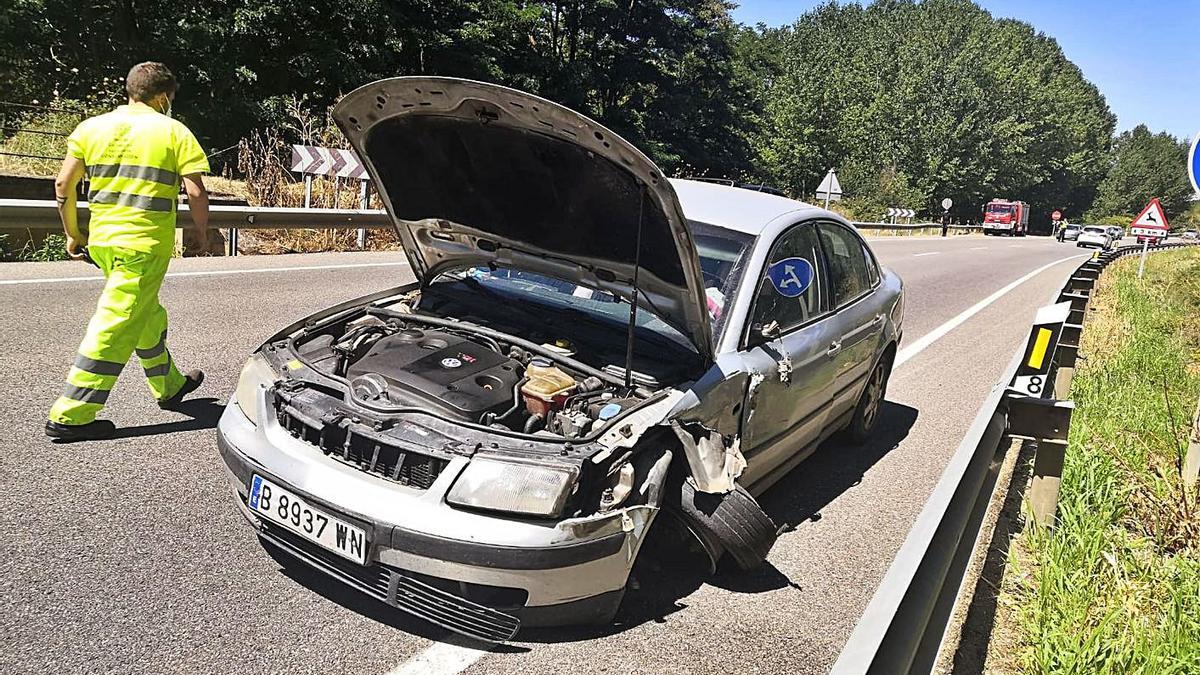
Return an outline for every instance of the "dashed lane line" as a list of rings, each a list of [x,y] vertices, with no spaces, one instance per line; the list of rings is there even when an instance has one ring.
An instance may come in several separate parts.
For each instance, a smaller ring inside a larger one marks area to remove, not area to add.
[[[932,251],[934,252],[928,252],[913,254],[913,257],[918,257],[941,254],[937,251]]]

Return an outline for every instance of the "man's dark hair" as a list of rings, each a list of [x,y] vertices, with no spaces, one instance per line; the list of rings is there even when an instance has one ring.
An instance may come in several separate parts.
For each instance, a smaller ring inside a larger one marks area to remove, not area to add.
[[[126,89],[129,97],[136,101],[147,102],[163,93],[172,98],[178,89],[178,84],[174,76],[164,63],[157,62],[144,62],[131,67],[126,79]]]

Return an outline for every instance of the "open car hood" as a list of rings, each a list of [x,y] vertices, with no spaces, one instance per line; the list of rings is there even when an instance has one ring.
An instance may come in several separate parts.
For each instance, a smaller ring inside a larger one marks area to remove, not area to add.
[[[348,94],[335,106],[333,117],[369,171],[407,253],[414,272],[423,285],[449,269],[491,264],[540,273],[630,299],[636,272],[640,305],[688,337],[701,355],[712,358],[711,330],[696,249],[674,190],[655,165],[629,143],[583,115],[549,101],[510,88],[456,78],[402,77],[373,82]]]

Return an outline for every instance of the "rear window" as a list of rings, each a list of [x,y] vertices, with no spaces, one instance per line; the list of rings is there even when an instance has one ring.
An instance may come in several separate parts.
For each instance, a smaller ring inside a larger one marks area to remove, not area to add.
[[[1082,230],[1088,233],[1095,233],[1102,234],[1106,231],[1099,227],[1087,227]]]

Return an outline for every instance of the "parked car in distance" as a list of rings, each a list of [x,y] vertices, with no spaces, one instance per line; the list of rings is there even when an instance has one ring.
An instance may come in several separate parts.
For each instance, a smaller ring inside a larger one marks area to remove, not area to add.
[[[1111,245],[1113,240],[1108,230],[1104,226],[1090,225],[1084,225],[1077,236],[1077,247],[1099,248],[1107,250]]]
[[[1059,229],[1058,236],[1058,241],[1073,241],[1077,239],[1081,230],[1082,226],[1078,224],[1068,223]]]
[[[866,241],[838,214],[770,193],[705,182],[669,179],[636,147],[579,113],[518,90],[455,78],[401,77],[362,86],[339,101],[332,116],[366,166],[395,225],[416,282],[380,279],[386,290],[331,307],[279,330],[251,355],[218,425],[217,444],[232,481],[234,502],[268,549],[399,609],[463,635],[495,642],[510,639],[523,626],[610,622],[615,614],[648,531],[682,521],[713,566],[723,557],[745,570],[762,564],[776,537],[776,527],[754,500],[838,430],[854,443],[869,439],[879,419],[905,312],[901,279],[879,263]]]
[[[1196,239],[1200,238],[1200,232],[1193,229],[1182,232],[1180,236],[1187,239]]]

